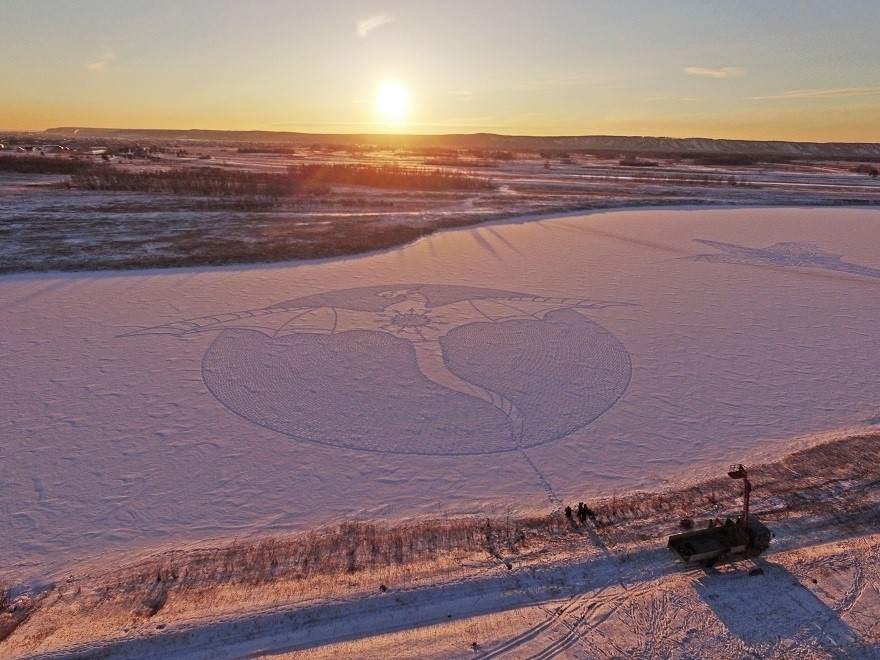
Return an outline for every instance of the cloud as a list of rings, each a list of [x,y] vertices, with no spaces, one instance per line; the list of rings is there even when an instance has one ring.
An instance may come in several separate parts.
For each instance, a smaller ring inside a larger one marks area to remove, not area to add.
[[[738,67],[724,67],[720,68],[700,67],[685,67],[683,70],[686,74],[714,78],[742,77],[745,73],[744,70]]]
[[[586,74],[571,74],[546,77],[540,79],[526,80],[512,87],[518,91],[535,91],[533,92],[547,91],[582,86],[595,82],[596,79],[594,75]]]
[[[113,51],[105,51],[98,60],[89,62],[86,64],[86,68],[93,71],[103,71],[107,67],[109,63],[118,59],[118,57]]]
[[[366,37],[373,31],[381,26],[394,21],[394,17],[387,13],[381,13],[363,19],[357,22],[356,26],[358,35],[362,38]]]
[[[810,90],[797,90],[782,92],[778,94],[752,97],[754,99],[782,99],[805,98],[843,97],[848,96],[862,96],[880,94],[880,87],[854,87],[852,88],[818,89]]]
[[[716,97],[711,96],[697,97],[686,97],[664,96],[660,96],[656,97],[646,97],[644,101],[679,101],[686,102],[703,101],[712,100]]]

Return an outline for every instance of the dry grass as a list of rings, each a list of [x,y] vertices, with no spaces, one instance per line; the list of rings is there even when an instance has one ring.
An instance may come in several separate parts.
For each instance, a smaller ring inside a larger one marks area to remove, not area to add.
[[[444,519],[421,521],[395,526],[358,522],[349,522],[295,536],[266,538],[255,542],[244,541],[217,548],[168,552],[131,567],[101,577],[101,587],[93,592],[92,605],[96,607],[110,602],[141,617],[154,616],[173,597],[198,598],[222,587],[255,588],[271,584],[318,584],[327,578],[334,580],[368,576],[378,584],[382,579],[393,583],[393,576],[415,571],[427,566],[450,565],[466,557],[494,558],[505,562],[529,546],[529,540],[541,536],[543,543],[548,535],[565,536],[572,531],[560,514],[550,516],[513,521],[484,519]]]
[[[263,197],[274,198],[297,195],[302,191],[302,185],[283,174],[247,172],[211,167],[192,167],[133,171],[105,165],[93,167],[72,176],[71,183],[74,187],[90,190],[103,190],[217,197]]]
[[[354,163],[292,165],[285,174],[245,171],[215,167],[175,167],[168,169],[143,170],[133,171],[108,165],[80,166],[72,171],[71,185],[83,189],[219,197],[262,197],[269,198],[296,197],[323,191],[330,185],[360,186],[384,189],[430,191],[471,191],[492,189],[492,185],[488,180],[464,175],[454,170],[403,166],[395,164],[367,165]],[[46,162],[65,164],[70,169],[72,161],[51,159]]]
[[[0,155],[0,172],[11,172],[21,174],[75,174],[86,171],[93,167],[90,163],[81,159],[23,155]]]
[[[23,596],[18,598],[12,598],[10,587],[6,584],[0,582],[0,642],[9,637],[30,615],[34,609],[36,604],[35,600],[27,596]]]
[[[752,511],[769,520],[782,516],[801,515],[845,515],[838,512],[861,512],[860,492],[880,488],[880,433],[865,433],[841,438],[793,453],[778,461],[749,467],[749,475],[755,489],[752,495]],[[597,513],[596,526],[608,544],[656,537],[660,529],[672,528],[686,518],[692,518],[697,526],[711,518],[739,514],[742,484],[723,475],[685,488],[651,493],[634,493],[621,497],[604,498],[593,505]]]
[[[454,170],[406,166],[395,164],[370,165],[353,163],[340,163],[336,164],[304,164],[294,165],[289,168],[289,177],[300,184],[310,186],[332,184],[352,185],[401,190],[442,191],[464,191],[487,190],[494,187],[488,179],[474,177],[462,174]]]

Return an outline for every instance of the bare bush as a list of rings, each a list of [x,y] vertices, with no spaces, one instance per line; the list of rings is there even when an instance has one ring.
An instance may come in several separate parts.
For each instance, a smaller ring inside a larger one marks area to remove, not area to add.
[[[299,183],[282,174],[246,172],[212,167],[183,167],[166,170],[133,171],[112,167],[95,167],[77,174],[72,177],[72,184],[76,187],[93,190],[112,190],[134,192],[183,194],[205,196],[232,197],[238,196],[257,197],[281,197],[294,195],[302,189]]]
[[[165,169],[132,171],[110,166],[87,166],[71,169],[73,186],[84,189],[226,197],[241,196],[279,198],[299,195],[307,189],[312,192],[330,184],[351,185],[402,190],[451,191],[490,189],[493,185],[486,179],[475,178],[447,169],[408,168],[393,164],[381,165],[346,164],[304,164],[291,166],[286,174],[250,172],[212,167],[180,167]]]
[[[851,172],[856,173],[867,174],[873,178],[877,178],[880,173],[877,166],[869,164],[860,164],[849,169]]]
[[[494,186],[489,180],[460,174],[454,170],[406,167],[394,164],[373,165],[340,163],[342,164],[302,164],[294,165],[289,168],[290,178],[300,184],[312,185],[321,184],[333,184],[354,185],[403,190],[445,191],[490,189]]]
[[[59,158],[40,156],[24,156],[2,155],[0,159],[0,172],[8,172],[32,174],[77,174],[85,172],[93,168],[92,163],[74,158]]]
[[[34,610],[34,601],[26,597],[19,597],[13,601],[10,588],[7,584],[0,583],[0,642],[2,642],[14,632],[21,624],[25,622]]]

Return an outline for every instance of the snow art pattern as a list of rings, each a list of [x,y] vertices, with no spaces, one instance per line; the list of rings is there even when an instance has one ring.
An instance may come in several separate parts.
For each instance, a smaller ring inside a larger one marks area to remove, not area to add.
[[[694,260],[716,262],[784,267],[819,268],[875,278],[880,278],[880,269],[872,268],[846,262],[841,255],[836,255],[825,252],[812,243],[785,242],[774,244],[765,248],[752,248],[724,242],[700,239],[693,239],[697,242],[716,248],[720,253],[701,254],[690,258]]]
[[[142,330],[133,334],[171,334],[180,336],[215,331],[220,333],[204,354],[202,369],[204,383],[220,403],[247,420],[296,439],[367,451],[415,454],[475,454],[518,450],[563,438],[593,421],[614,405],[629,385],[631,370],[630,356],[616,337],[583,314],[587,311],[626,303],[543,297],[475,287],[415,284],[362,287],[299,298],[261,309],[189,320]]]

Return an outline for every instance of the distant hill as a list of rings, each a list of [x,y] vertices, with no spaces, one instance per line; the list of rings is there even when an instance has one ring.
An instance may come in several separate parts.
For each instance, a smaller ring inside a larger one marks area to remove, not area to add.
[[[161,140],[203,142],[368,145],[401,148],[425,147],[522,151],[577,151],[616,154],[638,154],[662,156],[758,155],[782,158],[839,159],[880,159],[880,143],[826,143],[628,136],[512,136],[486,133],[434,135],[334,134],[315,134],[294,132],[137,129],[115,129],[59,127],[45,130],[46,134],[56,137]]]

